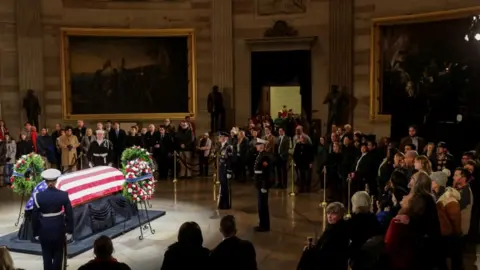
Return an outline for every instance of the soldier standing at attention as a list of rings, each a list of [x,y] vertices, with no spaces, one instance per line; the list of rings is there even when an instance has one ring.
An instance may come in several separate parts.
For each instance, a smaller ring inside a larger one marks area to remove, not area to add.
[[[218,204],[218,208],[223,210],[227,209],[231,209],[231,191],[229,182],[232,177],[232,165],[233,151],[233,147],[227,142],[230,135],[226,132],[221,132],[218,139],[221,145],[219,152],[219,159],[217,171],[217,176],[219,179],[220,184]]]
[[[32,222],[33,232],[35,239],[39,240],[41,245],[44,268],[44,270],[66,270],[66,242],[72,239],[73,227],[73,212],[70,200],[67,192],[56,189],[56,181],[61,176],[61,172],[56,169],[47,169],[41,173],[42,178],[46,181],[47,188],[44,192],[37,193],[33,196],[34,200],[34,206],[32,216]]]
[[[258,191],[258,206],[259,222],[259,226],[255,227],[255,231],[260,232],[268,232],[270,229],[269,208],[268,203],[268,191],[271,185],[270,178],[270,159],[269,155],[265,150],[266,145],[268,142],[262,139],[257,139],[256,145],[256,149],[258,153],[257,157],[255,161],[254,166],[255,184]]]

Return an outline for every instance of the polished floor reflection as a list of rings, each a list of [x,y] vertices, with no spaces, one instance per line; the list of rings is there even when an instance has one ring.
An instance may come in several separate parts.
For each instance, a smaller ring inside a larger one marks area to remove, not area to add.
[[[155,198],[152,203],[154,209],[159,209],[167,211],[167,215],[151,223],[156,232],[153,236],[148,233],[143,241],[138,240],[139,233],[138,228],[114,240],[116,258],[130,265],[132,269],[151,270],[160,268],[163,258],[163,254],[167,247],[176,240],[178,227],[185,221],[196,221],[201,226],[205,240],[204,245],[209,248],[213,248],[222,238],[218,230],[220,216],[228,213],[236,216],[238,224],[240,237],[252,241],[256,249],[259,269],[264,270],[295,269],[302,249],[306,241],[306,237],[320,235],[322,226],[321,211],[319,207],[322,198],[319,193],[303,194],[292,197],[284,190],[271,190],[269,203],[270,207],[272,230],[267,233],[258,233],[253,231],[253,227],[257,224],[257,214],[256,191],[251,183],[233,185],[233,210],[216,212],[213,186],[210,179],[195,179],[191,180],[181,180],[176,184],[169,182],[157,182],[157,189]],[[15,223],[21,199],[6,188],[1,188],[0,193],[0,234],[5,234],[16,230]],[[40,270],[41,257],[17,253],[12,253],[17,266],[27,270]],[[90,250],[68,261],[69,269],[76,269],[94,256]],[[467,269],[476,269],[476,256],[472,255],[468,257],[469,264]]]

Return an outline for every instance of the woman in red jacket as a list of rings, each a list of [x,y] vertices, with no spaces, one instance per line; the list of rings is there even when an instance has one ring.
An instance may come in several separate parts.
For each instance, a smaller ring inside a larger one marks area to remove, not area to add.
[[[32,126],[31,131],[31,140],[34,148],[34,152],[37,153],[37,138],[38,134],[36,129],[37,128]]]
[[[415,236],[411,226],[407,224],[401,223],[394,219],[392,219],[388,228],[387,232],[385,236],[385,250],[388,257],[389,265],[388,269],[393,270],[409,270],[414,269],[415,262],[414,255]],[[407,209],[402,207],[403,208],[399,211],[399,215],[407,213]],[[402,200],[402,204],[406,200]]]

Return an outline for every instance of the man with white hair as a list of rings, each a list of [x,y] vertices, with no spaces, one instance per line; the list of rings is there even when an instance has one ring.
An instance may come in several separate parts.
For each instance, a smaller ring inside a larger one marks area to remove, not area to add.
[[[105,130],[96,130],[96,139],[91,143],[87,154],[87,158],[89,162],[89,167],[104,166],[109,165],[107,166],[112,166],[114,161],[114,156],[113,147],[112,143],[108,140],[104,138],[105,134]]]

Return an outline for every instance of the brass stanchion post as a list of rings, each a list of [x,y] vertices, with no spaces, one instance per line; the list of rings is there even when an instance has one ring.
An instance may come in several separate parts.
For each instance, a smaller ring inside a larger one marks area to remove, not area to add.
[[[295,185],[294,168],[295,164],[292,156],[291,161],[291,191],[289,195],[291,196],[295,196],[296,195],[295,192]]]
[[[323,180],[324,184],[323,195],[323,202],[319,205],[322,207],[323,211],[323,220],[322,229],[324,232],[326,228],[327,218],[326,207],[327,209],[326,194],[326,187],[327,189],[326,180],[327,179],[326,172],[326,166],[324,166],[323,171],[323,175],[324,179]]]
[[[173,173],[174,176],[173,183],[175,183],[177,182],[177,153],[178,152],[174,151],[174,157],[173,162],[174,160]]]
[[[348,190],[347,207],[347,214],[345,215],[345,219],[347,220],[351,218],[351,212],[350,207],[351,201],[350,203],[351,197],[351,180],[350,175],[347,179]]]

